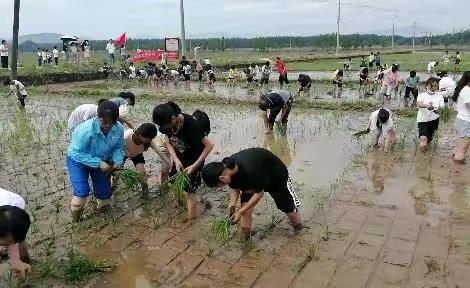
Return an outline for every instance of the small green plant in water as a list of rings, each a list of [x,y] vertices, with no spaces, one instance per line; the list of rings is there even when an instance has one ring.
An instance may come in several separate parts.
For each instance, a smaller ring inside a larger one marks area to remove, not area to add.
[[[191,184],[189,175],[185,172],[184,171],[180,171],[170,178],[170,188],[171,194],[173,198],[178,204],[181,208],[186,208],[185,203],[186,203],[184,193],[185,191]]]
[[[134,170],[125,168],[123,169],[119,169],[115,174],[116,177],[123,183],[126,190],[130,190],[135,191],[143,184],[144,180],[141,174],[140,174]]]
[[[65,280],[71,282],[75,282],[83,280],[92,274],[97,273],[104,273],[112,271],[115,266],[114,264],[107,260],[93,260],[81,253],[75,253],[70,254],[70,259],[63,267],[63,276]]]
[[[222,244],[228,241],[230,238],[232,234],[232,227],[233,227],[232,223],[228,217],[223,217],[225,218],[216,218],[213,222],[212,227],[212,231],[214,239],[217,243]]]

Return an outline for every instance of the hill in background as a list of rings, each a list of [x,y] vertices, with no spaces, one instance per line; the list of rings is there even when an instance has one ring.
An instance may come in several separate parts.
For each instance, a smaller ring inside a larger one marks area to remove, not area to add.
[[[61,42],[59,38],[63,36],[63,34],[53,33],[40,33],[36,34],[33,34],[23,35],[19,37],[19,44],[29,41],[36,43],[57,43]]]

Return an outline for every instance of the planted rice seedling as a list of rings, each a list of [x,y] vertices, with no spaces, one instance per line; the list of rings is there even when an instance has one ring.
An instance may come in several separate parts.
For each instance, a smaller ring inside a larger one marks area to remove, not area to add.
[[[229,240],[232,234],[232,227],[233,227],[232,223],[229,218],[225,217],[223,218],[217,218],[213,221],[212,228],[213,237],[215,241],[219,244],[223,244]]]
[[[171,194],[173,198],[177,203],[180,207],[185,208],[185,198],[184,193],[188,188],[191,184],[189,175],[186,172],[182,171],[178,171],[174,176],[170,178],[170,188]]]
[[[70,258],[67,263],[63,266],[63,277],[66,281],[71,282],[75,282],[83,280],[88,276],[95,273],[104,273],[112,271],[115,266],[108,260],[95,260],[91,259],[87,256],[81,253],[71,253]]]
[[[119,169],[115,174],[116,177],[123,183],[126,190],[131,190],[136,192],[140,185],[141,186],[144,181],[144,180],[141,174],[140,174],[134,170],[125,168],[126,169]]]

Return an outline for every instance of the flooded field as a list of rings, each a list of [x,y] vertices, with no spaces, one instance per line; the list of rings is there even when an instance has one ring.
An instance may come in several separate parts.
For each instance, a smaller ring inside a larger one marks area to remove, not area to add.
[[[216,146],[207,161],[218,160],[247,147],[265,147],[279,156],[288,167],[297,192],[302,202],[301,212],[307,228],[298,234],[294,233],[283,213],[277,210],[268,194],[255,209],[252,240],[241,243],[235,235],[223,243],[214,242],[210,229],[213,218],[225,215],[228,196],[227,191],[202,187],[197,193],[201,206],[201,218],[185,223],[184,213],[158,186],[160,162],[156,153],[146,152],[147,167],[151,174],[151,198],[143,201],[138,193],[118,186],[113,202],[113,211],[109,214],[95,214],[91,199],[87,206],[84,222],[72,226],[69,210],[71,191],[64,160],[69,137],[66,127],[67,115],[79,104],[95,102],[99,95],[74,97],[71,93],[57,94],[59,90],[97,89],[96,83],[49,86],[57,93],[30,97],[25,115],[19,114],[11,103],[2,102],[0,107],[0,171],[0,187],[20,194],[26,199],[28,211],[33,221],[27,240],[33,260],[33,272],[25,283],[31,287],[360,287],[466,287],[470,280],[470,172],[468,166],[455,166],[450,160],[454,138],[450,122],[442,125],[436,147],[426,154],[416,152],[417,134],[414,119],[398,118],[400,138],[394,150],[388,153],[371,147],[371,136],[356,141],[351,134],[367,125],[368,112],[314,110],[293,108],[286,135],[277,129],[273,135],[264,135],[262,122],[255,105],[225,105],[183,102],[182,109],[189,114],[198,108],[208,113],[212,123],[211,139]],[[79,250],[92,259],[108,259],[109,271],[74,281],[67,280],[59,272]],[[129,118],[135,123],[151,122],[151,110],[163,100],[149,97],[139,99]],[[224,97],[244,97],[255,102],[258,91],[247,92],[246,88],[215,86],[215,94]],[[0,265],[0,287],[23,285],[10,276],[6,263]],[[192,82],[187,97],[202,91]],[[147,93],[149,88],[130,87],[134,92]],[[180,88],[167,88],[166,93],[180,93]]]

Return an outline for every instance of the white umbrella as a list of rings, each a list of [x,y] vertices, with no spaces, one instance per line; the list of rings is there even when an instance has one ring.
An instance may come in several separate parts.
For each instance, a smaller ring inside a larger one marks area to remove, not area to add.
[[[77,41],[78,39],[78,37],[69,35],[65,35],[61,37],[60,40],[71,41]]]

